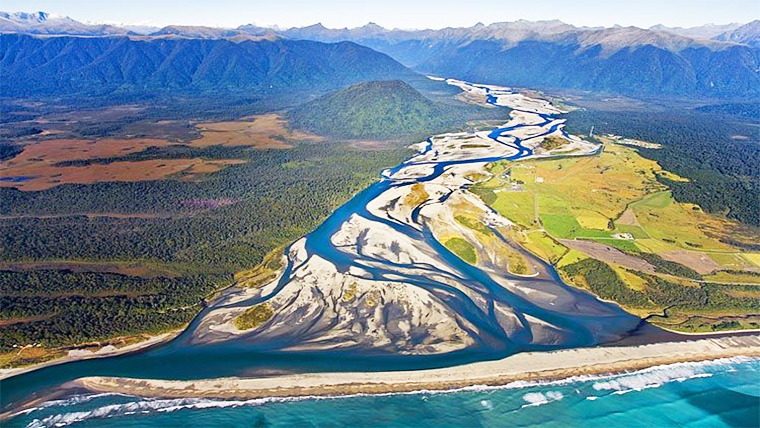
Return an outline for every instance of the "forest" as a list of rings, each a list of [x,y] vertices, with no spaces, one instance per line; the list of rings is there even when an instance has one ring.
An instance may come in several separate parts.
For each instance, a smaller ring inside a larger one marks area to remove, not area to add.
[[[121,161],[182,158],[240,159],[246,162],[189,181],[180,176],[154,181],[130,182],[102,182],[89,185],[67,184],[40,191],[26,192],[6,187],[0,188],[0,312],[0,353],[35,342],[53,350],[116,337],[165,332],[185,325],[199,312],[208,296],[232,283],[233,273],[256,266],[268,252],[311,231],[353,195],[377,180],[382,169],[396,165],[412,153],[405,145],[415,142],[379,143],[370,149],[336,141],[314,142],[289,142],[294,148],[283,150],[217,146],[198,148],[182,145],[149,148],[132,154],[64,162],[62,166],[83,166]],[[83,128],[83,123],[69,132],[75,136],[121,135],[128,127],[155,119],[156,110],[149,109],[135,118],[124,118]],[[129,271],[124,267],[137,265],[140,272],[131,274],[88,272],[88,266],[105,267],[115,272]],[[11,158],[20,152],[21,145],[3,146],[3,156]],[[50,263],[71,266],[71,270],[45,267]],[[173,117],[185,115],[183,111],[175,111]],[[234,108],[225,114],[239,113]]]
[[[190,321],[200,308],[204,297],[215,290],[231,282],[231,275],[200,275],[172,278],[161,277],[145,278],[115,274],[87,272],[77,273],[64,270],[40,270],[29,272],[0,271],[0,316],[5,320],[34,320],[30,322],[13,322],[0,328],[0,353],[12,351],[14,345],[20,346],[37,343],[50,348],[108,339],[112,337],[151,333],[159,333],[178,328]]]
[[[659,162],[664,169],[691,180],[685,183],[659,178],[672,189],[674,197],[680,202],[696,203],[710,213],[720,213],[749,225],[760,226],[760,212],[757,208],[760,203],[760,147],[756,125],[752,121],[731,116],[723,116],[692,111],[673,109],[667,112],[657,111],[606,111],[581,108],[566,115],[568,132],[587,135],[593,125],[596,136],[606,133],[663,144],[663,149],[640,148],[639,152],[644,156]]]
[[[607,264],[595,259],[587,258],[565,266],[559,269],[577,285],[586,286],[601,298],[612,300],[626,307],[633,308],[678,308],[681,312],[707,315],[712,313],[755,312],[760,311],[760,300],[756,298],[757,286],[750,286],[703,283],[697,286],[688,286],[669,281],[657,276],[631,271],[645,280],[646,284],[644,291],[635,290],[624,283],[615,271]]]
[[[13,216],[34,215],[0,220],[0,235],[3,249],[2,261],[66,260],[143,260],[191,265],[193,271],[232,272],[252,267],[273,247],[306,234],[349,197],[377,179],[381,170],[398,163],[409,154],[409,150],[398,146],[372,151],[355,148],[347,144],[317,144],[303,143],[290,150],[229,150],[242,154],[248,163],[231,167],[198,181],[169,180],[128,183],[99,183],[91,185],[64,185],[39,192],[24,192],[7,188],[0,189],[0,214]],[[86,213],[145,214],[139,218],[107,217],[87,217]],[[43,218],[43,214],[77,214],[63,217]]]

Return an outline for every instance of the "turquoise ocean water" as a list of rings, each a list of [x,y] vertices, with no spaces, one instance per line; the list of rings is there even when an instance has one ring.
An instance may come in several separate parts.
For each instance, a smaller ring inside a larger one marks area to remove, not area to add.
[[[520,382],[500,387],[474,387],[456,391],[440,392],[421,391],[414,393],[326,398],[301,398],[269,400],[165,399],[149,399],[113,394],[88,394],[46,403],[4,423],[2,427],[176,427],[508,427],[756,427],[760,425],[760,359],[733,358],[705,362],[668,365],[612,376],[594,376],[574,378],[553,382],[531,383]]]

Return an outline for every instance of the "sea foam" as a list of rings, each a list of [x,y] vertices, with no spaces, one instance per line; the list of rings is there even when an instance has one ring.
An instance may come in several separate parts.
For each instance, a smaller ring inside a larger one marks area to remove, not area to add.
[[[406,395],[428,395],[462,393],[473,393],[503,390],[568,385],[568,384],[594,382],[592,388],[597,391],[610,391],[614,394],[622,394],[660,386],[665,383],[713,376],[705,370],[726,365],[729,371],[732,365],[759,360],[746,357],[734,357],[706,361],[679,363],[652,367],[634,372],[622,374],[576,376],[559,380],[545,381],[517,381],[498,386],[476,385],[460,388],[444,390],[421,390],[399,393],[367,394],[354,394],[338,396],[319,396],[279,397],[244,400],[231,400],[199,398],[160,399],[154,398],[119,404],[105,405],[92,410],[57,414],[33,420],[26,428],[62,427],[90,419],[114,417],[138,413],[173,412],[186,409],[193,410],[250,406],[259,406],[271,403],[313,400],[328,400],[367,397]],[[29,410],[24,413],[33,413],[47,408],[72,406],[110,395],[131,397],[123,394],[103,393],[105,394],[78,395],[64,400],[51,401]],[[523,397],[525,403],[522,408],[539,406],[564,399],[564,395],[558,391],[551,390],[544,392],[528,392]],[[488,409],[493,407],[490,402],[482,406]],[[601,397],[591,396],[587,400],[595,400]]]

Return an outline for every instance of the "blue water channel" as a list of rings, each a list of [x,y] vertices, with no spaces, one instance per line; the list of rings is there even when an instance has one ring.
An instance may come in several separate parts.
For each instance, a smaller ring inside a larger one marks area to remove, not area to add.
[[[336,265],[339,271],[344,272],[354,266],[371,273],[373,279],[388,281],[385,275],[391,273],[400,277],[399,281],[426,289],[475,325],[478,331],[468,331],[476,340],[476,345],[464,350],[440,355],[389,355],[356,350],[297,352],[278,350],[291,344],[284,340],[253,344],[243,339],[211,344],[191,343],[192,335],[201,320],[213,307],[205,309],[182,334],[171,342],[127,355],[67,363],[48,367],[2,381],[0,400],[4,412],[32,399],[72,393],[57,387],[77,378],[87,376],[113,376],[139,378],[194,379],[293,372],[407,370],[450,366],[476,361],[502,358],[520,351],[555,349],[559,346],[532,345],[529,328],[515,336],[509,336],[498,326],[493,308],[484,311],[462,292],[444,283],[432,280],[429,275],[413,275],[393,270],[393,264],[383,259],[384,269],[373,269],[368,263],[379,261],[368,256],[345,253],[331,243],[331,238],[350,217],[355,214],[391,227],[397,231],[431,246],[447,264],[447,270],[435,272],[465,282],[481,291],[490,298],[518,309],[519,316],[529,314],[573,332],[560,347],[590,346],[599,343],[600,332],[607,328],[611,331],[610,338],[620,338],[619,333],[635,329],[641,321],[614,305],[601,302],[589,294],[563,284],[552,267],[534,257],[527,255],[534,264],[542,266],[552,277],[548,280],[558,285],[580,305],[597,305],[604,308],[605,314],[597,319],[553,312],[537,306],[525,298],[510,292],[478,268],[463,261],[438,242],[427,228],[416,228],[404,223],[374,216],[367,208],[367,204],[392,187],[433,180],[455,165],[510,160],[515,161],[533,155],[532,150],[515,137],[503,135],[523,125],[493,129],[487,136],[496,142],[513,148],[518,152],[511,156],[422,163],[414,164],[432,166],[432,171],[426,176],[414,179],[394,180],[388,177],[413,162],[414,158],[386,172],[381,180],[360,193],[338,209],[323,223],[306,237],[306,252],[316,254]],[[297,266],[290,259],[279,284],[271,293],[234,304],[246,306],[266,301],[286,285]],[[420,154],[425,154],[434,149],[432,140],[428,140]],[[548,281],[544,279],[515,277],[519,282]],[[556,118],[541,114],[544,126]],[[489,103],[497,106],[497,98],[489,94]],[[555,132],[559,124],[555,124],[544,135]]]

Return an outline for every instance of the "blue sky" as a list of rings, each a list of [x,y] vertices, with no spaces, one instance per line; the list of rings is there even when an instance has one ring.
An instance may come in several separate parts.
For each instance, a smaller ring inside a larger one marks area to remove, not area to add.
[[[310,25],[319,22],[330,28],[337,28],[361,26],[371,21],[389,28],[440,28],[450,26],[470,26],[480,22],[487,24],[500,21],[556,19],[579,26],[610,26],[615,24],[648,27],[660,23],[670,26],[694,26],[710,23],[721,24],[735,22],[745,23],[760,18],[760,1],[756,0],[461,0],[250,0],[185,0],[179,1],[157,0],[3,0],[0,9],[7,12],[26,11],[58,12],[83,21],[112,21],[128,23],[152,21],[158,24],[202,25],[232,27],[248,23],[286,27]]]

